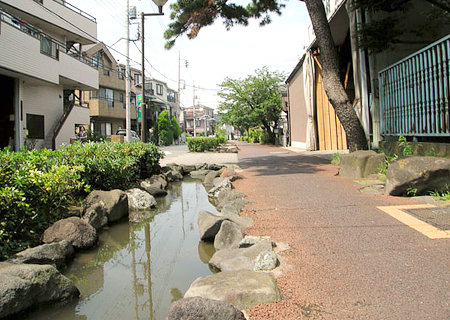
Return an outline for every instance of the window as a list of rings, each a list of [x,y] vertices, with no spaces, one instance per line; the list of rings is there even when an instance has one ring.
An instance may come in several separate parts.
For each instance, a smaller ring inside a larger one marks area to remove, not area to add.
[[[134,105],[136,105],[136,95],[132,94],[132,96],[130,98],[130,103]]]
[[[163,86],[159,84],[156,84],[156,93],[159,95],[163,95]]]
[[[119,100],[122,104],[124,101],[124,97],[123,93],[119,93]]]
[[[123,69],[119,69],[118,72],[118,77],[120,80],[124,80],[125,71]]]
[[[176,102],[175,94],[176,93],[172,91],[168,91],[167,100],[170,102]]]
[[[92,57],[92,66],[96,68],[97,68],[99,63],[98,61],[98,57],[99,56],[95,55],[93,56]]]
[[[44,139],[44,116],[42,115],[27,114],[26,117],[28,134],[27,136],[28,138],[39,139]]]
[[[98,91],[98,95],[97,97],[98,99],[107,100],[108,102],[108,107],[114,107],[114,92],[112,89],[100,87]]]
[[[41,39],[40,43],[41,45],[41,53],[42,53],[51,57],[55,59],[58,59],[58,49],[56,43],[53,42],[50,38],[43,36]]]
[[[140,86],[142,85],[141,76],[140,74],[135,74],[134,77],[134,82],[135,86]]]
[[[110,76],[110,71],[107,69],[103,69],[103,74],[106,76]]]
[[[95,122],[93,124],[93,131],[96,133],[101,135],[102,136],[110,136],[111,134],[112,123]],[[92,125],[91,126],[92,128]]]

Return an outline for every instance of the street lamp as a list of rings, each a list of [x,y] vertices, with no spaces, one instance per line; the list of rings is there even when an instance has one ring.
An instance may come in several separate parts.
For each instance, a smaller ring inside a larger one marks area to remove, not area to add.
[[[146,16],[161,16],[165,14],[162,11],[163,5],[169,0],[152,0],[158,7],[158,13],[147,13],[141,12],[141,24],[142,34],[141,38],[142,54],[142,75],[143,81],[142,79],[143,96],[145,97],[145,58],[144,51],[145,35],[144,31],[145,19]],[[142,121],[141,126],[141,141],[146,143],[147,125],[146,112],[146,108],[145,99],[140,105],[141,107],[141,117]]]

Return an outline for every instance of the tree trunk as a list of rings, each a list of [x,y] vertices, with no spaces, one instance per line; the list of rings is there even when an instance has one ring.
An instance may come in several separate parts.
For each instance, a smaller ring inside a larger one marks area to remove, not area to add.
[[[331,104],[334,108],[339,119],[346,133],[349,150],[350,152],[358,150],[367,149],[367,142],[365,134],[361,124],[356,114],[340,79],[339,64],[338,56],[326,15],[322,0],[303,0],[307,7],[320,50],[320,54],[323,68],[323,85]]]

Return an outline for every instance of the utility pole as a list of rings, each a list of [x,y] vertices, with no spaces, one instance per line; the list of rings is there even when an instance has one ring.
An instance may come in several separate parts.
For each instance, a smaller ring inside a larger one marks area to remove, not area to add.
[[[126,142],[130,141],[131,133],[130,131],[131,125],[130,95],[131,89],[131,78],[129,54],[129,44],[130,40],[129,33],[129,17],[130,19],[129,10],[129,0],[127,0],[126,15],[126,133],[125,140]]]
[[[142,102],[140,106],[141,110],[141,140],[142,142],[146,142],[147,125],[145,95],[145,60],[144,49],[145,51],[144,42],[144,36],[145,38],[144,28],[145,16],[143,12],[141,14],[141,29],[142,31],[141,36],[141,40],[142,62],[142,81],[141,79],[142,95],[143,95]]]
[[[165,14],[162,11],[163,6],[168,0],[163,0],[161,1],[154,1],[156,5],[160,8],[158,13],[147,13],[141,12],[141,27],[142,33],[141,37],[142,67],[142,81],[143,103],[141,103],[141,119],[142,123],[141,128],[141,141],[146,142],[147,125],[146,116],[145,92],[145,55],[144,53],[145,35],[144,31],[145,19],[146,16],[161,16]]]
[[[194,129],[194,137],[196,137],[196,118],[195,97],[195,86],[193,81],[193,116],[194,120],[192,121],[194,121],[193,125]]]

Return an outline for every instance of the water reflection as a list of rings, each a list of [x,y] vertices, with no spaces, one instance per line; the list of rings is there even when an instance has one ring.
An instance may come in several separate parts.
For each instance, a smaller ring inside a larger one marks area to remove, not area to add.
[[[214,207],[210,204],[205,190],[199,181],[187,180],[182,183],[176,183],[172,185],[167,196],[159,200],[157,209],[143,213],[141,219],[137,216],[137,222],[125,222],[113,225],[99,236],[99,244],[95,249],[78,255],[65,274],[74,280],[82,295],[79,301],[65,306],[57,306],[30,314],[26,319],[141,319],[163,320],[167,315],[171,302],[181,298],[194,280],[198,277],[211,274],[207,263],[214,249],[204,243],[199,243],[199,234],[196,220],[199,209],[216,212]]]

